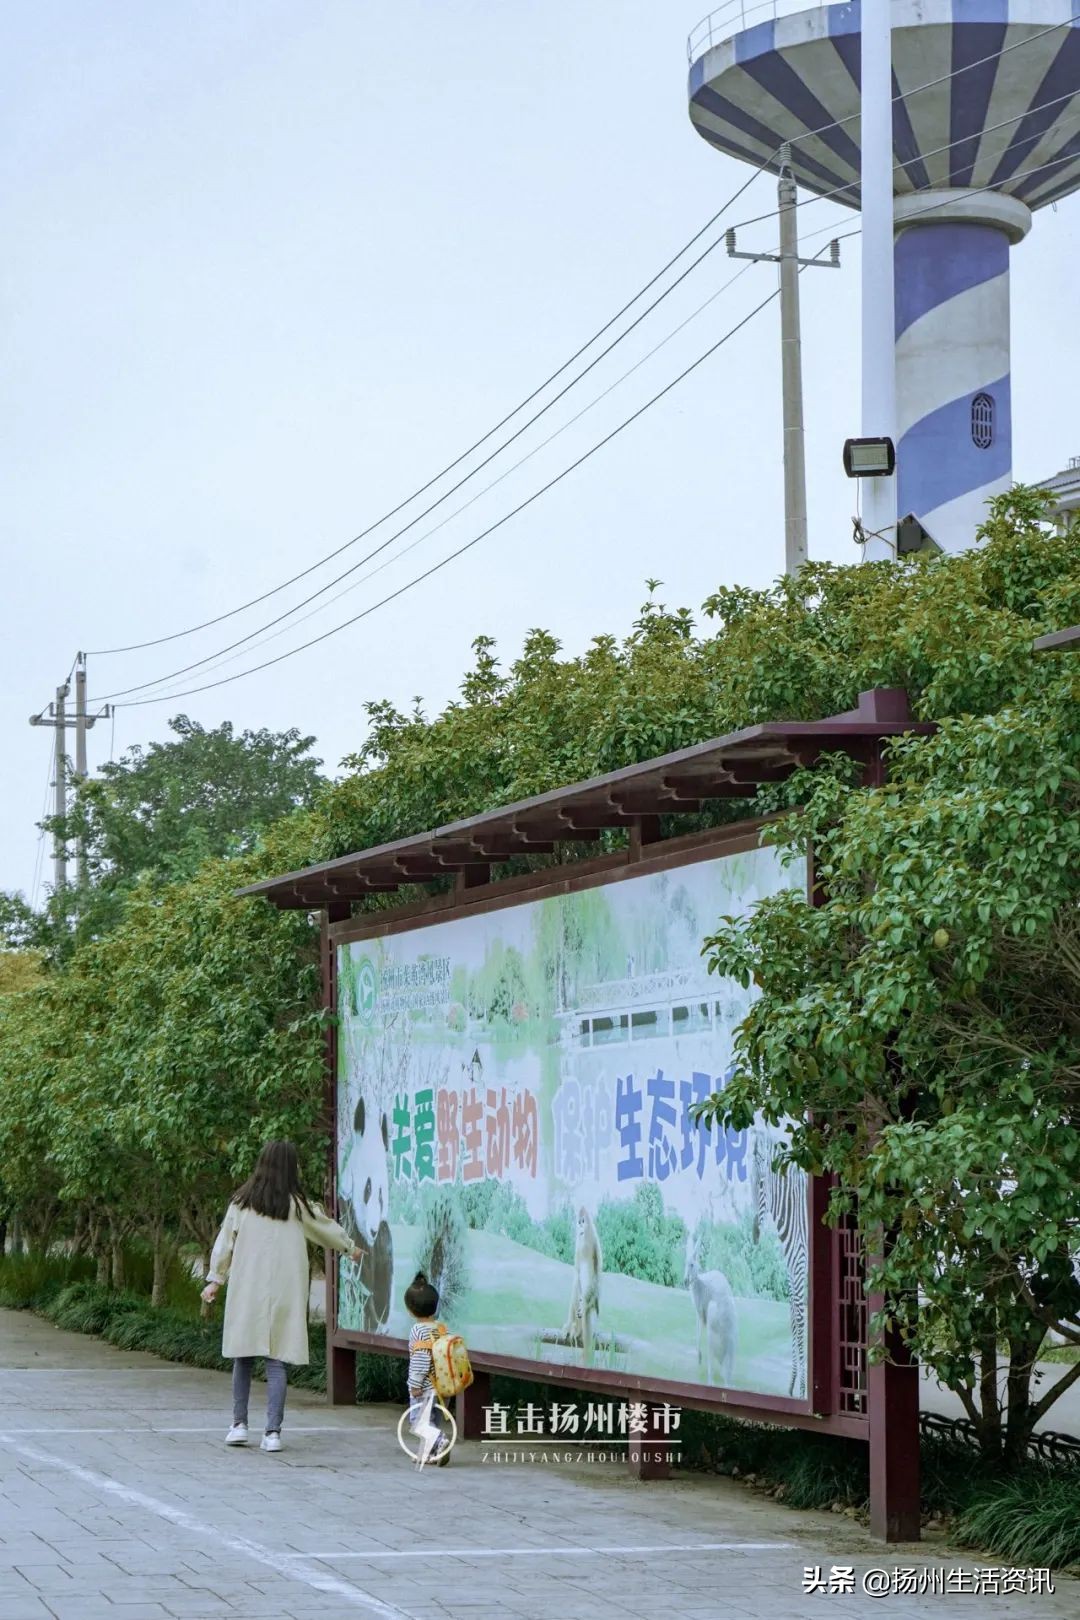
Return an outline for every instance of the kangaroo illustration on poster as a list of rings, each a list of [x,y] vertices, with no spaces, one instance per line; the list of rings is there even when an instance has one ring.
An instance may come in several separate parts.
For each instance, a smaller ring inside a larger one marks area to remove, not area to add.
[[[689,1238],[684,1281],[689,1290],[698,1322],[698,1371],[704,1371],[706,1383],[727,1387],[732,1385],[737,1345],[737,1316],[734,1295],[726,1275],[718,1270],[701,1271],[702,1244],[700,1234]]]

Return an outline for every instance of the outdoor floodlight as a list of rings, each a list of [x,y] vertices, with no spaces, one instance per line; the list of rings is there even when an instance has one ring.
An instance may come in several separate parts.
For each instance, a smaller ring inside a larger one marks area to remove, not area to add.
[[[845,443],[843,453],[844,470],[849,478],[878,477],[891,476],[895,470],[895,446],[889,437],[848,439]]]

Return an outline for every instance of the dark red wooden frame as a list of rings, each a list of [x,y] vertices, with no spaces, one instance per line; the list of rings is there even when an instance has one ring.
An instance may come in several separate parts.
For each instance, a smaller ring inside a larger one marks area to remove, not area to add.
[[[905,691],[891,688],[861,692],[855,709],[814,722],[769,722],[436,829],[249,886],[238,894],[263,898],[283,909],[321,910],[324,1003],[328,1013],[326,1105],[332,1136],[327,1191],[332,1201],[336,1168],[336,944],[342,939],[389,933],[435,921],[702,858],[756,836],[761,822],[750,821],[683,838],[661,839],[661,815],[694,814],[707,801],[742,797],[831,751],[843,751],[860,762],[868,786],[884,780],[883,749],[893,736],[935,731],[933,723],[913,720]],[[761,1396],[750,1402],[703,1398],[701,1386],[618,1380],[624,1392],[671,1395],[684,1405],[865,1439],[869,1446],[871,1529],[887,1541],[917,1540],[919,1535],[918,1370],[900,1343],[888,1342],[884,1359],[868,1365],[866,1324],[881,1300],[867,1297],[857,1221],[849,1217],[831,1231],[820,1224],[830,1195],[827,1183],[816,1179],[811,1186],[808,1400],[802,1403]],[[330,1401],[354,1401],[357,1350],[405,1350],[402,1342],[336,1328],[336,1267],[327,1265],[327,1370]],[[626,827],[629,845],[623,852],[490,883],[490,861],[553,852],[559,845],[597,837],[607,827]],[[479,1435],[479,1404],[487,1398],[491,1369],[535,1377],[538,1363],[480,1355],[476,1382],[459,1411],[459,1430],[466,1439]],[[348,922],[352,902],[419,884],[454,872],[455,890]],[[600,1377],[610,1389],[611,1375],[541,1363],[543,1379],[587,1387]],[[664,1472],[645,1441],[629,1462],[642,1477]],[[811,865],[808,881],[811,904],[823,901]],[[1045,643],[1076,639],[1080,626]]]
[[[828,1189],[816,1179],[809,1188],[812,1215],[810,1230],[807,1367],[807,1397],[803,1400],[733,1391],[710,1391],[700,1385],[470,1351],[474,1367],[538,1381],[680,1404],[690,1409],[720,1411],[746,1419],[774,1422],[866,1439],[866,1415],[838,1410],[839,1371],[834,1362],[840,1336],[834,1298],[839,1250],[837,1235],[820,1224]],[[559,893],[568,893],[757,848],[763,823],[759,818],[661,842],[642,843],[596,859],[530,873],[523,877],[468,888],[362,918],[327,917],[323,930],[324,999],[328,1011],[335,1013],[337,948],[345,942],[390,935],[532,901]],[[339,1379],[345,1378],[345,1399],[352,1399],[352,1353],[360,1350],[406,1355],[407,1341],[340,1328],[337,1318],[336,1266],[329,1265],[327,1275],[328,1372],[334,1399],[339,1398]],[[327,1112],[331,1139],[328,1192],[334,1207],[337,1129],[337,1050],[335,1025],[330,1023],[327,1040]]]

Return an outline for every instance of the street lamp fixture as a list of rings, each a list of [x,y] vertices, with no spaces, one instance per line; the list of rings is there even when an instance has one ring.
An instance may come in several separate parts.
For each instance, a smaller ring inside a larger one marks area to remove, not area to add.
[[[895,471],[896,460],[894,442],[888,437],[874,438],[852,438],[845,442],[843,453],[844,470],[849,478],[864,478],[891,477]]]

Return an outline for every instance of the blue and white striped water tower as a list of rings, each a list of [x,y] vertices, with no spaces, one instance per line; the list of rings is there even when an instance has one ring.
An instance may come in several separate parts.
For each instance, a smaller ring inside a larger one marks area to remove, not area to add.
[[[970,547],[990,496],[1010,487],[1012,470],[1012,406],[1010,373],[1009,252],[1031,228],[1032,212],[1080,188],[1080,0],[892,0],[897,491],[898,516],[913,514],[943,551]],[[728,155],[775,170],[777,147],[791,141],[795,179],[808,191],[860,207],[860,0],[806,7],[805,0],[731,0],[696,27],[689,40],[690,119],[705,140]]]

